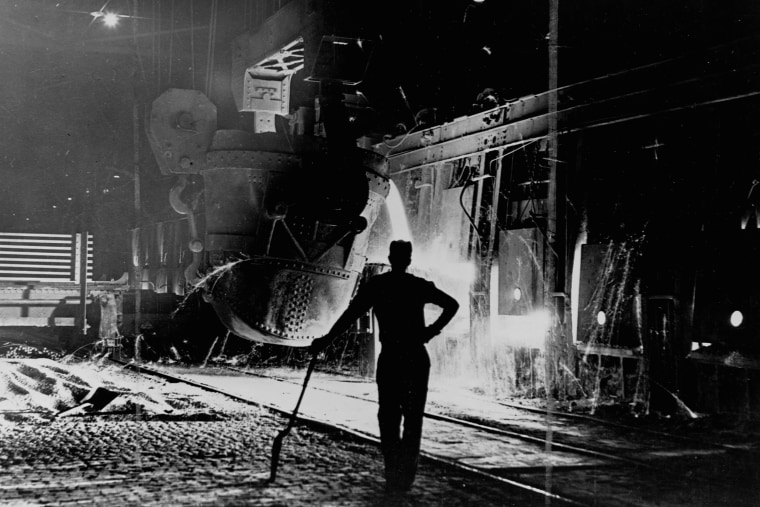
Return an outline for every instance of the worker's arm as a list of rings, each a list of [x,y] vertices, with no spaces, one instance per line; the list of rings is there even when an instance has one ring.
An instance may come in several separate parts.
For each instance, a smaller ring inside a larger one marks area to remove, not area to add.
[[[442,308],[442,313],[431,325],[427,326],[424,341],[426,342],[438,335],[447,324],[453,319],[459,308],[459,303],[452,297],[436,287],[431,282],[430,285],[430,294],[429,298],[430,302]]]
[[[331,341],[341,334],[352,324],[368,311],[372,306],[372,285],[368,284],[360,289],[351,302],[349,306],[338,319],[327,334],[323,337],[314,339],[310,349],[313,354],[321,351],[328,346]]]

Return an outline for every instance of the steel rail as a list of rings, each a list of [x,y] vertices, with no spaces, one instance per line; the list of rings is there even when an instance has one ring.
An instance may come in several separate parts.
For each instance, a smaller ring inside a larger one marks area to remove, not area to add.
[[[756,454],[760,454],[759,450],[747,448],[736,445],[713,441],[701,440],[693,437],[642,427],[634,426],[614,421],[610,421],[589,415],[583,414],[554,411],[522,405],[518,403],[496,402],[500,405],[517,410],[521,410],[532,413],[544,415],[548,414],[554,417],[559,417],[568,420],[574,420],[583,421],[595,424],[638,432],[699,445],[706,447],[716,447],[738,452]]]
[[[552,416],[569,420],[575,420],[642,433],[699,445],[706,447],[716,447],[735,452],[754,454],[760,454],[760,450],[742,447],[738,445],[702,440],[687,436],[678,434],[611,421],[585,414],[570,413],[553,410],[548,411],[542,408],[537,408],[515,403],[495,401],[496,404],[509,408],[542,415],[548,414]],[[262,374],[235,367],[225,366],[223,368],[250,375],[254,375],[278,380],[289,381],[289,379]],[[351,378],[357,381],[355,376],[340,372],[323,371],[323,373]]]
[[[551,444],[551,450],[561,451],[593,457],[598,459],[624,463],[656,472],[689,480],[711,483],[717,486],[726,486],[723,482],[716,481],[708,477],[677,473],[670,469],[662,466],[654,465],[646,461],[617,454],[611,454],[596,450],[558,442],[554,440]],[[424,411],[424,417],[470,428],[489,433],[517,439],[536,444],[546,444],[545,439],[530,435],[454,417]],[[240,373],[288,383],[298,383],[290,379],[264,374],[233,367],[225,366],[224,368]],[[321,387],[314,386],[313,389],[368,402],[376,403],[373,399],[342,393]],[[510,408],[521,409],[525,408],[518,405],[512,406],[508,404],[499,403]],[[545,413],[539,409],[532,409],[527,411]],[[675,436],[667,433],[657,435],[666,437]],[[637,430],[634,426],[629,429]],[[630,428],[623,425],[623,429]],[[456,466],[468,467],[460,464]],[[733,447],[726,450],[735,450]],[[552,416],[557,412],[551,412]],[[494,475],[487,472],[483,473]],[[698,443],[702,442],[694,440]]]
[[[470,421],[454,417],[424,411],[424,417],[470,428],[493,434],[515,438],[525,441],[542,445],[546,443],[544,439],[530,435]],[[623,461],[638,466],[648,466],[645,462],[640,461],[615,455],[562,443],[552,442],[552,450],[564,451],[606,460]],[[237,368],[225,367],[227,369],[253,376],[257,376],[283,382],[296,383],[290,379],[252,372]],[[374,399],[337,392],[326,388],[314,386],[313,389],[340,395],[349,398],[375,403]]]

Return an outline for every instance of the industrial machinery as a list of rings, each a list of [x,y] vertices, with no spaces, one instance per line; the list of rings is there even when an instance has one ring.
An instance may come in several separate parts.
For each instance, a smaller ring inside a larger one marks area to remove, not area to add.
[[[714,410],[757,405],[757,297],[753,282],[757,277],[757,196],[752,134],[725,109],[709,109],[708,122],[691,118],[692,104],[712,105],[722,97],[717,89],[708,97],[691,72],[702,67],[701,55],[687,65],[673,60],[656,72],[679,90],[663,101],[648,68],[583,82],[561,91],[560,135],[553,142],[550,135],[550,92],[543,92],[496,105],[488,100],[461,116],[445,119],[413,114],[402,89],[383,72],[382,84],[404,99],[403,114],[414,118],[414,126],[386,122],[379,135],[363,143],[358,115],[364,98],[353,88],[362,81],[374,48],[370,18],[329,1],[291,0],[254,31],[234,39],[231,50],[231,90],[236,110],[248,121],[244,131],[219,128],[216,106],[199,91],[170,89],[154,101],[147,131],[162,173],[177,177],[168,199],[177,215],[171,220],[144,223],[133,232],[133,287],[141,297],[180,295],[188,287],[202,295],[228,330],[251,341],[305,347],[325,333],[348,303],[358,283],[378,235],[370,232],[393,182],[404,208],[416,254],[439,284],[471,307],[465,323],[429,347],[441,375],[482,375],[479,380],[511,377],[510,389],[540,392],[543,374],[550,372],[558,388],[571,394],[597,392],[667,412],[678,409],[679,396]],[[379,37],[389,62],[397,62],[408,48]],[[716,184],[728,169],[751,184],[749,189]],[[547,268],[555,255],[554,276],[563,290],[549,292]],[[549,225],[555,213],[561,246],[550,246]],[[552,195],[552,164],[560,164],[562,178]],[[158,308],[154,313],[141,308],[143,320],[171,312]],[[553,371],[535,359],[548,350]],[[551,141],[561,147],[559,158],[551,154]],[[732,154],[719,165],[716,154]],[[711,178],[695,178],[700,171],[709,171]],[[739,98],[755,92],[742,88]]]
[[[258,342],[303,347],[327,332],[349,302],[365,264],[371,227],[390,188],[385,157],[358,147],[346,106],[347,90],[360,81],[372,51],[372,40],[314,35],[307,44],[297,26],[277,29],[278,40],[248,33],[233,41],[232,89],[239,112],[253,113],[251,130],[218,130],[216,107],[198,90],[169,89],[153,102],[147,131],[162,174],[178,176],[169,198],[174,211],[186,216],[186,226],[163,225],[163,231],[135,231],[133,268],[138,275],[153,276],[141,267],[152,255],[162,262],[173,253],[174,275],[157,284],[181,293],[183,285],[196,288],[229,330],[241,337]],[[291,80],[305,65],[312,70],[307,79],[315,90],[314,107],[290,108]],[[175,229],[171,241],[165,238],[167,226]]]

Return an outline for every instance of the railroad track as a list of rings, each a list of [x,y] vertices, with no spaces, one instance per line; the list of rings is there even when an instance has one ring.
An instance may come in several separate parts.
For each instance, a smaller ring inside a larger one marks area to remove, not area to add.
[[[612,428],[660,437],[672,441],[679,441],[705,447],[715,447],[737,452],[755,454],[760,458],[760,442],[753,448],[746,445],[739,445],[731,443],[712,441],[655,429],[616,422],[586,414],[574,413],[552,410],[527,406],[523,404],[498,401],[493,402],[506,408],[534,414],[544,417],[548,415],[552,418]],[[284,377],[279,377],[267,374],[263,374],[240,368],[226,366],[223,368],[249,375],[254,375],[287,381],[293,381]],[[332,375],[341,376],[356,382],[367,382],[364,380],[358,380],[355,376],[340,372],[324,371]]]
[[[533,416],[533,431],[527,431],[518,424],[497,424],[471,417],[451,415],[426,411],[426,435],[453,434],[467,430],[470,439],[476,433],[493,442],[524,442],[512,445],[515,450],[522,446],[542,450],[551,454],[569,457],[568,465],[528,466],[522,468],[509,465],[501,467],[488,463],[481,465],[475,462],[443,456],[432,452],[420,453],[430,460],[538,494],[558,505],[641,505],[634,499],[616,498],[614,503],[599,502],[596,496],[582,491],[567,478],[584,470],[626,470],[637,475],[639,482],[645,483],[644,474],[652,481],[668,479],[676,488],[687,483],[702,486],[709,485],[714,488],[726,487],[726,483],[707,477],[698,477],[665,467],[660,463],[602,445],[598,441],[596,446],[579,445],[578,440],[562,432],[561,426],[553,432],[549,444],[545,433],[539,435],[534,425],[543,420],[545,412],[506,403],[505,408]],[[183,382],[226,395],[247,403],[255,403],[284,415],[290,415],[290,410],[272,404],[255,402],[201,382],[197,382],[169,373],[132,366],[142,372],[161,376],[168,380]],[[379,440],[374,435],[299,413],[299,420],[328,428],[336,428],[362,440],[377,444]],[[303,380],[299,377],[290,378],[230,367],[224,367],[230,374],[260,377],[269,381],[300,386]],[[375,403],[374,399],[366,396],[358,396],[312,383],[309,389],[366,403]],[[663,448],[655,448],[658,456],[678,447],[665,447],[668,437],[658,434]],[[565,418],[574,422],[582,421],[586,424],[597,423],[586,418],[569,417]],[[563,419],[561,414],[552,414],[556,421]],[[615,424],[618,435],[623,428]],[[510,450],[494,452],[508,455]],[[746,490],[747,496],[755,493],[750,490]],[[582,456],[574,462],[572,456]],[[544,477],[551,477],[552,481],[544,481]],[[346,380],[364,384],[369,382]],[[372,411],[365,407],[362,411]]]
[[[621,430],[627,432],[626,438],[633,438],[633,434],[655,439],[655,457],[664,454],[682,452],[684,459],[699,457],[712,449],[757,456],[760,460],[760,453],[752,449],[747,449],[717,442],[706,442],[685,436],[626,425],[578,414],[569,414],[553,411],[549,412],[555,426],[559,420],[571,421],[573,430],[580,423],[593,427],[593,434],[601,436],[594,445],[582,445],[578,443],[579,438],[563,433],[562,428],[554,428],[547,449],[590,457],[605,462],[611,462],[648,470],[657,476],[666,475],[691,482],[697,481],[717,487],[726,487],[726,482],[707,476],[694,475],[691,470],[679,472],[670,467],[630,453],[621,452],[619,447],[602,445],[602,442],[615,441],[608,436],[612,433],[619,439]],[[529,432],[524,429],[520,423],[511,424],[495,423],[482,418],[463,415],[451,416],[426,410],[424,415],[426,419],[441,421],[504,437],[517,439],[536,445],[547,445],[546,430]],[[546,411],[517,404],[500,402],[499,405],[508,409],[537,415],[531,422],[541,423],[545,422]],[[299,384],[299,380],[232,367],[224,367],[237,373],[262,377],[278,381]],[[322,387],[314,386],[310,388],[375,403],[373,398],[342,393]],[[746,488],[739,482],[731,486],[746,490],[748,495],[757,494],[755,490]],[[682,443],[690,444],[692,451],[682,451]],[[614,430],[605,434],[601,429],[606,427]]]
[[[491,473],[478,467],[466,465],[453,460],[424,451],[419,454],[433,462],[482,477],[523,490],[528,491],[545,498],[549,503],[556,505],[585,506],[589,504],[577,499],[541,488],[526,482],[512,479]],[[197,382],[183,377],[141,365],[110,359],[123,367],[139,373],[158,377],[171,382],[182,382],[212,392],[227,396],[241,402],[264,407],[283,416],[290,416],[292,412],[272,404],[257,402],[201,382]],[[300,421],[309,424],[313,424],[318,427],[341,431],[349,434],[361,441],[377,445],[381,444],[379,439],[371,435],[342,426],[335,425],[320,419],[309,417],[301,412],[296,416]],[[272,380],[297,384],[299,383],[283,378],[267,377]],[[225,368],[238,373],[244,373],[243,369]]]
[[[757,450],[719,442],[702,440],[682,435],[628,425],[581,414],[575,414],[549,410],[548,414],[556,421],[561,420],[593,426],[596,432],[600,426],[655,437],[665,442],[684,442],[699,448],[718,448],[738,452],[760,455]],[[529,441],[544,441],[543,437],[539,438],[533,433],[524,433],[503,428],[491,422],[484,421],[482,417],[476,417],[465,415],[453,416],[427,411],[424,416],[430,419],[443,420],[482,429],[496,433]],[[642,461],[620,455],[617,449],[613,451],[602,446],[586,447],[568,442],[563,443],[555,440],[554,444],[559,448],[592,456],[618,460],[646,466]],[[536,415],[535,422],[543,422],[547,414],[546,410],[514,403],[494,402],[510,410],[514,410]],[[225,369],[239,373],[296,384],[301,382],[290,378],[233,367],[225,366]],[[375,402],[372,398],[346,394],[319,387],[311,388],[360,399],[370,402]],[[357,382],[364,382],[348,375],[328,372],[333,375],[340,375]],[[561,433],[557,434],[555,429],[554,438],[567,439]],[[520,427],[519,423],[506,427]]]
[[[760,456],[760,450],[741,445],[706,440],[659,430],[612,421],[584,414],[563,412],[552,410],[548,412],[551,416],[572,421],[580,421],[585,422],[599,426],[604,426],[614,428],[662,437],[671,440],[676,440],[689,443],[726,449],[732,451],[752,453]],[[516,403],[498,402],[498,404],[508,408],[516,409],[536,414],[545,415],[547,414],[547,410],[539,408],[531,407]]]
[[[529,442],[543,445],[547,444],[545,439],[524,433],[504,429],[488,424],[476,422],[461,418],[425,411],[424,418],[441,421],[463,426],[498,435],[515,438]],[[635,460],[588,448],[553,442],[552,446],[554,450],[567,451],[597,458],[629,462],[638,465],[645,465]],[[239,373],[266,378],[282,382],[298,384],[298,382],[288,378],[259,373],[239,368],[226,367],[224,368]],[[352,395],[339,392],[321,387],[312,386],[311,389],[323,391],[368,402],[375,403],[374,399],[368,397]]]

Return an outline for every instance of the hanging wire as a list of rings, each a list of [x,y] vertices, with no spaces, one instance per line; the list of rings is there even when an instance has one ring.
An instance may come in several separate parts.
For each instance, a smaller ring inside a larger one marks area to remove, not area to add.
[[[464,194],[469,185],[473,183],[474,179],[472,178],[473,172],[472,168],[470,166],[466,166],[467,174],[466,180],[462,187],[459,197],[459,203],[462,210],[469,222],[474,232],[474,235],[477,240],[479,250],[481,247],[481,243],[480,232],[478,227],[470,213],[468,211],[465,205],[463,200]]]
[[[676,112],[684,110],[693,110],[699,107],[714,105],[760,96],[760,90],[755,90],[744,93],[712,99],[696,103],[691,103],[679,106],[657,110],[657,111],[614,118],[606,118],[601,121],[576,127],[570,127],[558,130],[557,135],[565,135],[588,130],[594,128],[606,126],[658,116],[664,114]],[[394,175],[416,170],[423,165],[428,165],[429,163],[410,167],[391,173]],[[536,121],[549,115],[551,113],[545,113],[530,118],[531,121]],[[462,158],[471,155],[467,154],[436,161],[438,163],[447,161],[457,158]],[[533,138],[529,142],[538,141],[547,137],[544,133]],[[572,109],[579,106],[573,106],[570,108],[556,111],[557,116],[565,113],[568,109]],[[420,146],[415,146],[413,150],[425,148]],[[390,157],[390,151],[385,155]],[[395,148],[402,143],[397,143]],[[405,141],[406,137],[401,142]]]
[[[713,52],[728,48],[739,43],[744,43],[757,40],[757,35],[744,37],[735,39],[703,49],[699,51],[694,51],[669,58],[618,71],[557,87],[553,89],[547,90],[541,94],[547,94],[553,92],[564,91],[579,86],[616,77],[624,76],[627,74],[657,67],[666,64],[680,61],[695,56],[701,56]]]
[[[170,37],[169,48],[169,54],[168,77],[168,83],[171,87],[172,79],[173,55],[173,47],[175,16],[174,4],[174,0],[171,0],[170,9],[171,7],[170,18],[170,26],[169,33]]]
[[[529,192],[530,206],[532,210],[530,213],[539,232],[546,241],[549,248],[555,256],[559,257],[552,245],[548,243],[546,232],[541,227],[538,221],[535,220],[537,208],[536,204],[535,189],[536,184],[531,166],[526,148],[530,145],[543,139],[543,137],[532,139],[526,142],[520,135],[520,147],[502,154],[489,162],[489,173],[493,173],[493,163],[499,161],[522,150],[525,161],[525,166],[530,179],[530,188]],[[468,219],[477,233],[478,230],[474,221],[465,208],[461,200],[464,192],[464,187],[460,197],[460,204]],[[511,189],[514,175],[514,159],[512,159],[510,173],[510,177],[507,188]],[[499,189],[494,189],[502,196],[504,196],[508,207],[511,198],[509,191],[506,195]],[[519,223],[527,207],[519,209],[519,214],[514,221]],[[499,225],[497,220],[497,227],[505,233],[509,233],[509,229],[505,226]],[[482,239],[478,237],[479,243]]]
[[[207,57],[206,78],[206,84],[205,91],[207,96],[210,97],[214,60],[214,55],[218,9],[218,0],[212,0],[210,11],[209,36]]]
[[[466,208],[463,201],[464,193],[469,185],[477,181],[473,176],[472,168],[468,166],[468,172],[459,197],[460,206],[473,229],[474,229],[479,246],[482,240],[479,230],[472,216]],[[492,170],[492,165],[496,162],[523,149],[527,146],[536,142],[537,142],[542,138],[537,138],[527,141],[521,141],[522,143],[519,147],[505,153],[493,159],[489,164],[490,170]],[[491,176],[490,174],[483,176]]]
[[[468,166],[468,172],[466,179],[459,196],[459,204],[474,231],[478,243],[478,247],[482,249],[482,243],[483,239],[480,236],[480,231],[472,216],[465,207],[463,200],[464,194],[468,186],[479,180],[474,177],[472,168]],[[492,177],[491,173],[493,170],[493,164],[498,161],[519,151],[524,150],[527,146],[539,141],[542,138],[536,138],[528,141],[521,140],[521,145],[513,150],[504,153],[490,161],[488,174],[482,175],[484,177]],[[497,192],[500,192],[500,189],[493,189]]]
[[[141,55],[137,38],[138,20],[138,0],[134,0],[133,7],[133,12],[134,18],[132,21],[132,35],[140,71],[141,78],[143,83],[147,82],[146,80],[145,71]]]
[[[748,193],[746,198],[748,201],[751,200],[752,194],[755,188],[759,183],[760,185],[760,180],[756,179],[755,179],[751,182],[751,186]]]
[[[195,90],[196,88],[196,73],[195,60],[194,37],[194,0],[190,0],[190,38],[191,60],[191,69],[192,89]]]
[[[214,0],[213,12],[214,16],[213,23],[213,36],[212,40],[210,60],[209,75],[209,96],[212,88],[214,74],[215,54],[216,35],[218,26],[218,0]]]
[[[752,91],[750,92],[713,99],[697,103],[692,103],[681,106],[663,109],[649,113],[638,114],[624,117],[614,118],[596,123],[558,131],[558,135],[573,133],[599,127],[604,126],[657,116],[662,114],[675,112],[683,110],[693,110],[699,107],[719,104],[754,97],[760,95],[760,91]],[[558,115],[564,111],[558,111]]]
[[[535,224],[537,230],[541,233],[546,245],[555,257],[559,258],[559,255],[549,240],[547,233],[544,228],[548,228],[549,224],[548,223],[549,218],[548,216],[546,222],[542,228],[540,223],[536,218],[538,215],[538,208],[536,204],[536,200],[535,191],[537,184],[534,178],[534,170],[536,163],[530,164],[527,157],[527,153],[525,153],[526,166],[530,180],[530,187],[529,194],[531,210],[529,213]],[[520,135],[520,136],[522,140],[522,135]]]
[[[155,81],[156,71],[156,64],[157,60],[156,51],[156,40],[157,36],[156,21],[156,0],[151,0],[151,28],[152,32],[151,37],[151,72]]]
[[[396,148],[400,146],[405,142],[409,135],[411,135],[420,124],[416,123],[412,128],[407,131],[400,141],[392,145],[388,143],[384,140],[383,143],[386,146],[390,148],[386,155],[387,156]]]
[[[526,173],[527,173],[531,183],[528,185],[529,202],[531,210],[529,213],[538,227],[538,223],[535,220],[535,213],[538,209],[535,203],[535,181],[533,177],[533,166],[536,165],[531,163],[528,157],[527,151],[523,151],[523,155]],[[528,208],[527,205],[519,210],[519,214],[516,219],[518,223],[522,220],[524,213]]]
[[[760,94],[760,92],[749,92],[742,94],[720,98],[694,104],[685,105],[644,114],[610,119],[597,123],[558,131],[558,135],[572,133],[600,126],[604,126],[633,120],[646,118],[660,114],[736,100],[752,97]],[[632,68],[614,72],[561,86],[541,92],[537,96],[543,95],[553,92],[569,90],[587,84],[602,81],[653,68],[670,63],[681,61],[694,56],[696,52],[689,53]],[[616,100],[657,90],[658,86],[647,89],[637,91],[586,103],[573,105],[564,109],[557,110],[556,114],[560,115],[587,106]],[[758,36],[748,36],[710,47],[703,50],[705,54],[713,53],[740,43],[757,40]],[[394,149],[402,145],[418,125],[414,125],[404,136],[401,140],[392,145],[383,140],[383,144],[391,149],[385,156],[389,156]],[[734,71],[711,74],[707,77],[731,76]],[[689,79],[670,84],[670,86],[691,83],[697,79]],[[550,114],[546,113],[532,118],[536,120]]]
[[[162,76],[161,71],[161,60],[162,56],[161,47],[162,38],[161,35],[162,21],[161,16],[161,0],[157,0],[157,25],[158,30],[156,31],[158,43],[157,44],[157,84],[158,88],[157,90],[157,94],[160,94],[162,86],[161,85],[161,80]]]

